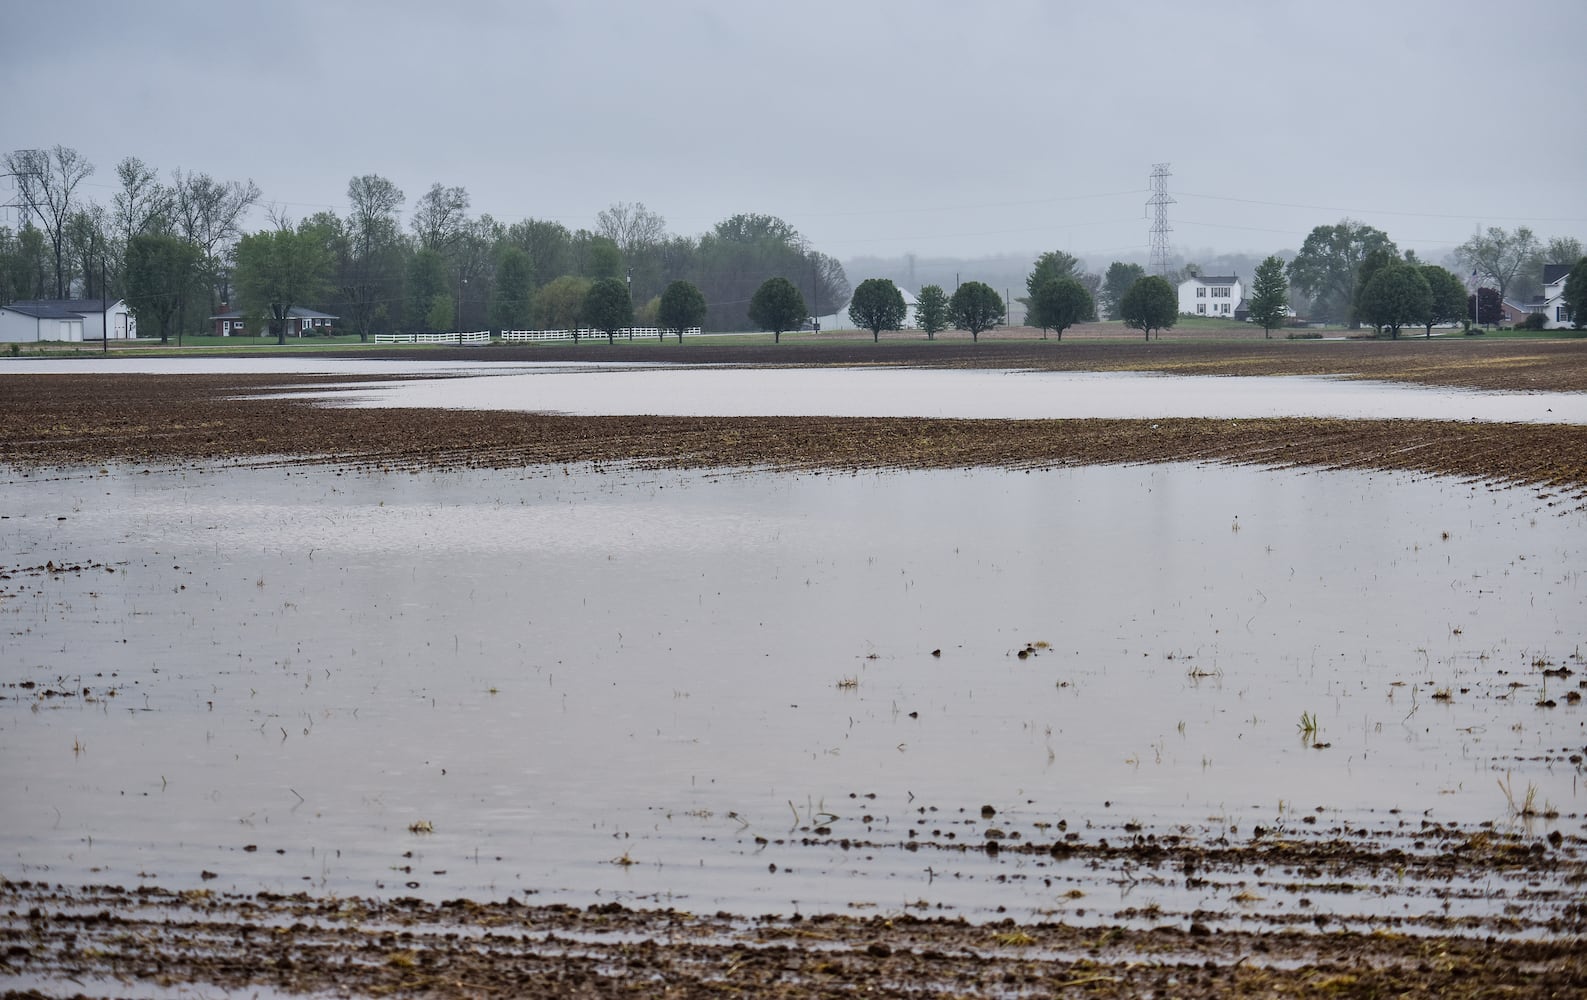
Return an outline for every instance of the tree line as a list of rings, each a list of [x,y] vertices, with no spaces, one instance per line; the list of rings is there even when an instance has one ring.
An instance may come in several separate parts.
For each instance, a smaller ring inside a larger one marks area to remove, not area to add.
[[[389,179],[373,174],[353,177],[346,188],[346,212],[322,211],[295,222],[269,206],[269,229],[248,233],[246,221],[263,196],[253,181],[229,181],[176,169],[167,178],[134,156],[116,166],[116,190],[106,207],[81,190],[95,168],[75,150],[58,146],[48,150],[18,150],[4,156],[4,173],[13,178],[22,218],[17,228],[0,227],[0,303],[33,298],[124,298],[160,334],[200,331],[224,303],[272,326],[293,306],[307,306],[338,315],[342,330],[363,335],[401,330],[588,328],[583,312],[590,291],[599,281],[621,281],[642,324],[657,326],[664,292],[678,280],[694,285],[707,305],[706,326],[720,331],[747,328],[752,293],[770,276],[784,276],[807,296],[813,316],[834,311],[849,299],[850,287],[841,263],[814,248],[795,228],[772,215],[736,214],[696,237],[670,233],[664,218],[641,203],[615,203],[598,214],[593,229],[570,229],[560,222],[531,218],[506,224],[486,214],[471,215],[467,189],[436,183],[413,202]]]

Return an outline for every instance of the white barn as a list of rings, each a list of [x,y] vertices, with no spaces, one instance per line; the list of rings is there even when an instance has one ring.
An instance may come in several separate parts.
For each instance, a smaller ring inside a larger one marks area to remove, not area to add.
[[[101,340],[105,338],[107,327],[111,341],[136,338],[136,321],[125,301],[120,299],[112,300],[108,304],[97,298],[93,299],[50,300],[23,300],[9,304],[9,308],[24,307],[41,308],[52,307],[74,313],[82,317],[82,340]]]
[[[35,305],[13,303],[0,308],[0,342],[21,343],[54,342],[81,342],[84,338],[84,317],[78,313],[53,304]]]
[[[849,303],[845,303],[842,308],[833,313],[815,318],[820,330],[825,331],[855,329],[855,325],[848,314]],[[900,329],[911,330],[918,328],[916,314],[918,306],[918,297],[903,286],[897,286],[904,300],[906,307],[906,313]]]
[[[1243,284],[1237,276],[1196,276],[1181,282],[1178,287],[1178,310],[1181,315],[1226,317],[1232,320],[1236,308],[1242,301],[1245,295]]]

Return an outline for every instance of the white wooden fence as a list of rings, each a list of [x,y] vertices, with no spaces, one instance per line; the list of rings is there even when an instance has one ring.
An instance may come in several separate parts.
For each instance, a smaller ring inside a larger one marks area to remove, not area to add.
[[[371,341],[378,344],[427,344],[480,345],[492,343],[490,331],[469,332],[434,333],[373,334]],[[501,332],[500,339],[503,343],[575,340],[574,332],[569,330],[513,330]],[[616,331],[616,336],[631,339],[642,337],[660,338],[664,335],[671,335],[672,331],[654,327],[623,328]],[[598,330],[584,329],[579,331],[579,339],[603,337],[604,333]],[[702,332],[700,327],[685,329],[685,335],[698,337]]]
[[[490,344],[491,338],[489,331],[438,333],[376,334],[371,338],[374,343],[383,344],[455,344],[469,345]]]
[[[521,342],[573,340],[575,335],[570,330],[516,330],[514,331],[502,331],[500,338],[504,343]],[[659,328],[648,327],[644,328],[621,328],[616,331],[616,336],[630,339],[641,336],[658,338],[665,334],[672,333]],[[604,337],[604,332],[596,330],[585,329],[579,331],[579,339]],[[699,336],[702,328],[686,328],[685,335]]]

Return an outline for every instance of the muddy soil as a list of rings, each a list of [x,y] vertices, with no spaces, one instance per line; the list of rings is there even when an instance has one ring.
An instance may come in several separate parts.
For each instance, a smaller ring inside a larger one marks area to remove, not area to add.
[[[1402,470],[1530,484],[1578,495],[1587,485],[1587,426],[1326,419],[991,420],[896,418],[795,418],[585,417],[469,411],[324,408],[291,398],[237,399],[236,394],[285,385],[312,386],[325,380],[293,376],[11,375],[0,379],[0,462],[30,466],[87,463],[178,463],[281,458],[362,468],[509,468],[540,464],[636,462],[656,467],[696,468],[873,469],[992,467],[1028,468],[1091,464],[1190,461],[1259,465]],[[1555,380],[1569,381],[1568,364]]]
[[[1459,997],[1587,995],[1587,961],[1579,948],[1587,908],[1564,899],[1547,922],[1510,929],[1506,915],[1525,900],[1495,898],[1490,919],[1368,929],[1297,911],[1289,924],[1246,929],[1225,913],[1096,915],[1086,924],[1061,920],[981,923],[917,913],[760,918],[624,908],[535,905],[533,895],[501,902],[390,900],[0,881],[0,989],[5,996],[162,995],[217,990],[329,995],[646,997],[767,996],[1173,996],[1290,995]],[[371,469],[509,467],[548,463],[813,469],[1020,467],[1171,461],[1404,470],[1533,484],[1582,499],[1587,488],[1587,427],[1292,419],[1242,421],[584,418],[474,412],[322,409],[290,398],[238,400],[238,392],[325,381],[285,376],[4,376],[0,378],[0,461],[23,470],[82,463],[316,462]],[[1031,341],[1002,344],[855,343],[758,348],[584,346],[425,353],[425,358],[658,360],[740,364],[927,364],[1220,374],[1333,374],[1493,389],[1587,390],[1587,346],[1571,343],[1078,345]],[[1104,863],[1127,851],[1132,866],[1191,880],[1211,871],[1295,871],[1302,882],[1349,883],[1353,873],[1410,871],[1415,878],[1584,885],[1580,837],[1534,839],[1478,829],[1426,834],[1408,845],[1344,831],[1337,836],[1272,839],[1254,831],[1240,843],[1137,841],[979,846]]]
[[[1318,995],[1349,997],[1567,997],[1587,991],[1587,965],[1574,938],[1522,941],[1333,930],[1213,931],[1196,921],[1144,929],[1082,928],[1061,923],[985,924],[909,915],[747,918],[599,905],[584,909],[519,902],[379,900],[270,894],[240,895],[94,885],[71,891],[41,883],[17,882],[0,886],[0,978],[19,987],[8,996],[173,992],[180,986],[338,995],[632,997],[998,996],[1195,997]]]
[[[916,334],[894,334],[873,345],[868,337],[835,339],[810,335],[773,345],[716,345],[707,337],[680,345],[637,342],[497,346],[483,349],[432,348],[419,356],[441,360],[576,361],[631,361],[742,365],[899,365],[966,368],[1023,368],[1063,371],[1156,371],[1186,375],[1328,375],[1480,389],[1587,391],[1587,340],[1485,342],[1480,338],[1406,339],[1380,342],[1260,340],[1231,342],[1166,339],[1149,343],[1132,339],[1106,341],[1036,339],[1033,333],[1013,339],[985,339],[979,343],[945,335],[929,343]],[[372,348],[345,354],[357,358],[413,358],[413,351]]]

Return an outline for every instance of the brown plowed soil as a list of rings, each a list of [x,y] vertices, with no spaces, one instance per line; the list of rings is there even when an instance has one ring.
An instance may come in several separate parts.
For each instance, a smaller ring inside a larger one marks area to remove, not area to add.
[[[582,344],[503,345],[474,349],[430,347],[417,356],[450,360],[663,362],[738,365],[891,365],[980,368],[1021,368],[1074,371],[1159,371],[1180,374],[1229,375],[1327,375],[1485,389],[1587,391],[1587,334],[1563,340],[1485,340],[1479,337],[1402,338],[1396,341],[1310,341],[1260,340],[1216,341],[1185,339],[1171,333],[1166,340],[1115,339],[1104,342],[1080,340],[1094,328],[1083,326],[1069,332],[1067,340],[1039,339],[1034,331],[1000,331],[973,344],[966,336],[942,334],[932,342],[915,333],[891,333],[875,344],[865,335],[789,335],[781,345],[720,345],[708,336],[681,344],[644,341],[606,343],[603,339]],[[373,347],[346,353],[352,357],[414,358],[414,350]]]
[[[1328,419],[988,420],[901,418],[806,418],[584,417],[475,411],[326,408],[293,398],[239,399],[237,395],[290,385],[311,386],[318,380],[279,376],[13,375],[0,378],[0,462],[25,465],[201,462],[279,458],[373,468],[520,467],[537,464],[634,462],[669,467],[765,467],[833,470],[991,466],[1024,468],[1090,464],[1183,461],[1332,468],[1393,469],[1530,484],[1574,492],[1587,488],[1587,426]],[[1580,359],[1571,353],[1567,364],[1543,369],[1537,381],[1558,382]]]
[[[599,905],[583,909],[506,902],[379,900],[262,893],[254,896],[92,886],[68,892],[36,882],[0,886],[0,905],[6,906],[0,976],[40,983],[53,995],[117,995],[123,983],[190,996],[180,985],[345,996],[648,998],[767,997],[1135,997],[1326,996],[1349,997],[1580,997],[1587,991],[1587,963],[1573,938],[1519,941],[1347,931],[1213,931],[1198,923],[1138,929],[1077,927],[1062,923],[990,924],[907,915],[752,918]],[[9,991],[7,997],[47,994]]]

